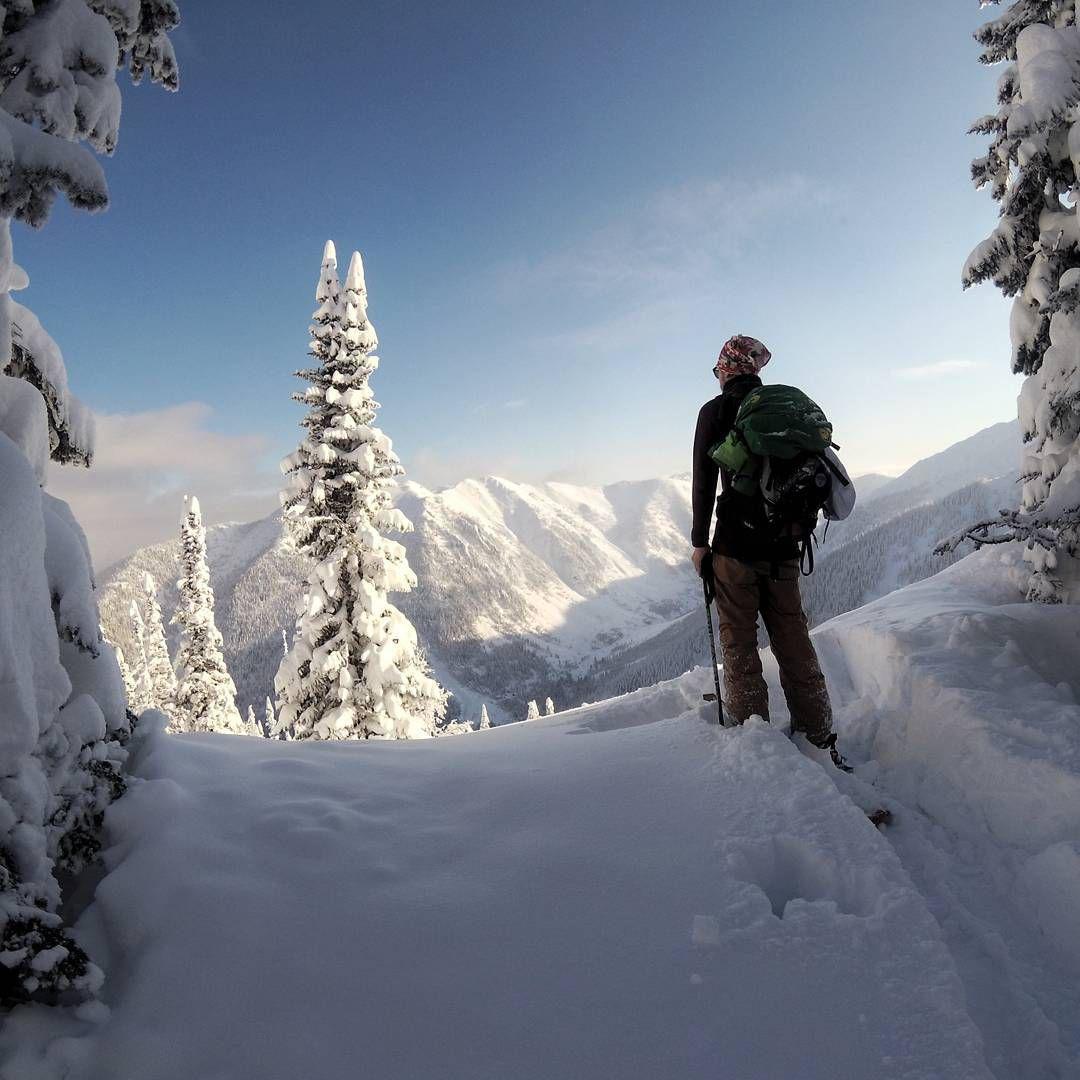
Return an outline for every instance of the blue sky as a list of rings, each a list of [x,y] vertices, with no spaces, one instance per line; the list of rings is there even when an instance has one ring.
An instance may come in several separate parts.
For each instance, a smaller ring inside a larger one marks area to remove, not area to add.
[[[97,500],[83,509],[100,560],[173,529],[178,491],[196,489],[211,520],[254,515],[273,505],[277,460],[296,445],[301,408],[292,402],[324,239],[363,251],[383,364],[374,381],[384,424],[412,477],[434,486],[489,471],[515,478],[611,481],[685,470],[696,409],[717,390],[709,368],[730,332],[754,333],[774,350],[768,378],[800,385],[825,407],[853,471],[894,470],[1013,413],[1018,381],[1008,373],[1007,305],[989,289],[961,293],[958,273],[968,250],[994,226],[994,205],[966,179],[981,140],[964,134],[972,119],[992,109],[996,73],[979,67],[970,33],[986,15],[973,0],[920,0],[903,5],[691,2],[463,3],[234,2],[227,17],[214,4],[188,0],[175,41],[181,65],[181,93],[127,87],[119,150],[106,164],[113,206],[96,217],[59,208],[43,232],[18,229],[15,254],[33,280],[24,296],[65,350],[73,386],[103,417],[99,478],[63,477],[63,495]]]

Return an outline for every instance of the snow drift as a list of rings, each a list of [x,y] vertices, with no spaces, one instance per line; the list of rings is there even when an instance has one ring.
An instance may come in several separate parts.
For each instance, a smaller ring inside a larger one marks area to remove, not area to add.
[[[332,1080],[359,1073],[401,1078],[700,1077],[983,1077],[979,1034],[966,1016],[960,982],[936,924],[888,845],[821,769],[775,729],[717,730],[704,722],[701,672],[630,697],[488,732],[415,744],[299,745],[217,736],[144,736],[135,767],[145,781],[110,813],[109,871],[79,928],[112,973],[99,1023],[67,1018],[66,1039],[42,1043],[52,1017],[24,1009],[8,1025],[2,1076],[178,1080],[198,1076]]]

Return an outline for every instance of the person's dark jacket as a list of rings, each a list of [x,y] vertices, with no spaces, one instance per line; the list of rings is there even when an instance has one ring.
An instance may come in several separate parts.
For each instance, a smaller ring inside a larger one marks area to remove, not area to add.
[[[708,536],[715,501],[717,522],[711,545],[714,552],[749,562],[776,562],[798,558],[798,547],[790,537],[773,539],[765,519],[763,501],[758,497],[741,495],[731,489],[731,475],[709,456],[709,450],[730,433],[743,400],[753,389],[763,384],[757,374],[736,375],[727,381],[721,394],[704,405],[699,413],[694,440],[692,494],[693,520],[691,541],[694,548],[710,547]],[[721,486],[721,495],[717,498],[718,479]]]

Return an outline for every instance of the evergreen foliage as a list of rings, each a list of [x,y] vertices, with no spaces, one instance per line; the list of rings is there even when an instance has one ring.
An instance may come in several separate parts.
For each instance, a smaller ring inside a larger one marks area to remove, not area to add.
[[[982,62],[1006,64],[998,84],[998,111],[977,121],[971,131],[991,137],[990,150],[971,165],[976,187],[988,186],[1001,211],[997,228],[971,254],[963,270],[964,287],[991,280],[1012,302],[1011,327],[1013,371],[1026,377],[1020,395],[1023,488],[1020,509],[980,523],[959,537],[980,544],[1023,541],[1032,570],[1027,591],[1029,599],[1053,603],[1080,599],[1080,264],[1080,229],[1077,198],[1080,187],[1080,44],[1074,0],[1019,0],[975,35],[983,47]]]
[[[120,674],[124,685],[126,700],[130,708],[135,694],[135,686],[134,677],[130,668],[126,662],[122,649],[114,645],[113,648]]]
[[[133,74],[176,88],[176,66],[166,34],[178,21],[172,0],[13,0],[0,6],[0,417],[0,625],[19,625],[20,639],[10,641],[1,667],[0,724],[5,746],[0,791],[0,1001],[76,999],[97,992],[103,976],[63,926],[59,872],[75,876],[98,854],[104,808],[121,793],[130,721],[117,653],[103,642],[86,540],[66,505],[42,493],[41,447],[55,462],[90,464],[93,431],[88,414],[68,393],[66,368],[58,350],[31,312],[14,303],[9,292],[27,287],[28,276],[13,260],[10,219],[40,227],[60,191],[79,209],[100,209],[108,201],[104,174],[91,149],[110,154],[117,142],[121,95],[114,74],[125,61]],[[11,426],[28,385],[41,399],[42,428]],[[12,344],[16,312],[21,340],[17,354]]]
[[[136,715],[153,706],[153,691],[146,645],[146,633],[145,624],[137,601],[132,599],[129,606],[129,616],[132,628],[132,638],[134,645],[130,675],[132,688],[132,695],[128,703]]]
[[[535,700],[530,700],[527,709],[527,720],[531,720],[538,719],[540,716],[539,706]]]
[[[367,297],[361,257],[354,252],[343,291],[338,281],[335,246],[328,241],[324,252],[310,334],[314,367],[296,373],[310,384],[294,397],[309,407],[302,423],[307,433],[296,452],[281,464],[289,483],[282,497],[284,521],[297,548],[313,561],[299,604],[293,644],[277,673],[278,716],[275,730],[296,738],[340,739],[376,737],[415,738],[430,736],[446,710],[446,694],[430,676],[411,623],[387,598],[388,592],[409,590],[416,585],[402,545],[383,536],[385,532],[410,530],[408,519],[391,505],[395,481],[404,472],[388,438],[375,426],[377,408],[368,379],[378,366],[376,332],[367,317]]]
[[[146,611],[145,622],[145,657],[150,686],[151,706],[171,716],[176,707],[177,680],[168,651],[161,608],[157,599],[157,587],[153,576],[148,573],[143,577],[144,601]]]
[[[74,207],[99,210],[109,199],[103,173],[90,151],[69,144],[86,143],[99,152],[111,155],[117,144],[121,106],[115,71],[126,62],[136,82],[145,73],[169,90],[179,85],[175,58],[166,34],[179,22],[177,7],[168,0],[143,0],[138,4],[116,0],[18,0],[3,6],[0,40],[0,154],[0,216],[16,218],[34,226],[44,224],[57,192],[62,190]]]
[[[197,497],[187,499],[181,530],[181,575],[177,585],[179,592],[177,610],[172,620],[182,628],[178,658],[179,679],[176,694],[176,714],[173,729],[197,732],[215,731],[241,735],[247,730],[235,703],[236,690],[222,656],[222,639],[214,621],[214,600],[206,557],[205,530]]]
[[[486,730],[491,728],[492,724],[488,712],[486,704],[482,704],[480,717],[478,726],[478,730]]]

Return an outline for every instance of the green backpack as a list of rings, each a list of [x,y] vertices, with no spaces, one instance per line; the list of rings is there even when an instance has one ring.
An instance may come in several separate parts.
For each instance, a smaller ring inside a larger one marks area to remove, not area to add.
[[[713,446],[709,452],[714,461],[731,472],[733,489],[745,495],[753,495],[760,490],[762,467],[765,459],[788,461],[805,454],[821,454],[832,445],[833,428],[820,407],[798,388],[782,385],[767,385],[756,388],[748,394],[741,404],[732,430],[723,441]]]

